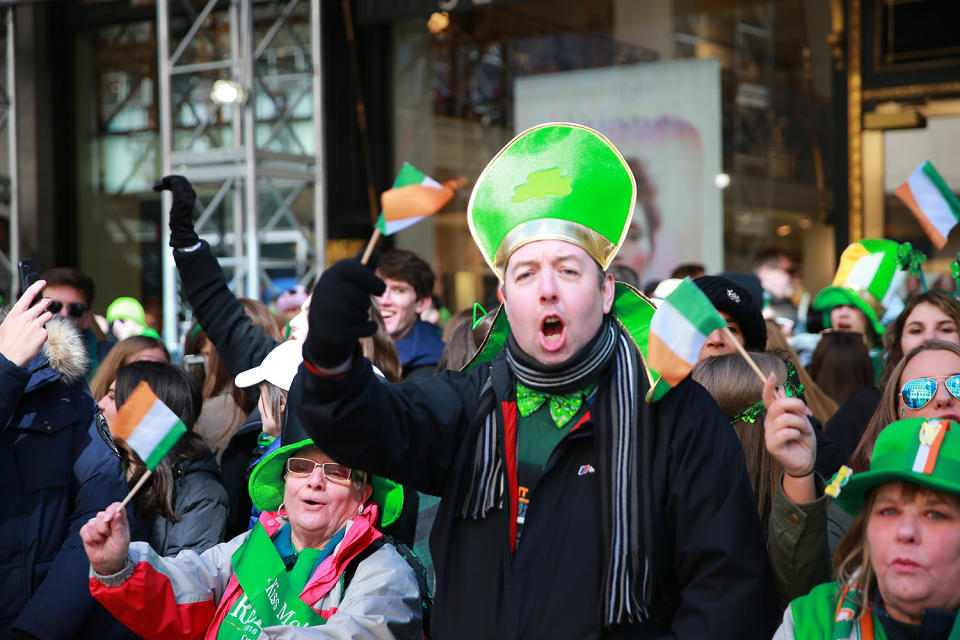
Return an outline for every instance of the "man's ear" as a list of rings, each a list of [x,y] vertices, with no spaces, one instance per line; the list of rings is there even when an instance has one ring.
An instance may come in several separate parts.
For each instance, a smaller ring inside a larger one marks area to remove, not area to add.
[[[432,296],[428,295],[418,300],[415,305],[415,311],[418,316],[423,313],[423,311],[429,308],[432,304]]]
[[[603,312],[605,314],[609,313],[612,307],[615,291],[615,281],[611,273],[605,273],[603,282],[601,289]]]
[[[497,286],[497,296],[498,302],[503,303],[506,297],[504,291],[504,282],[500,279]]]

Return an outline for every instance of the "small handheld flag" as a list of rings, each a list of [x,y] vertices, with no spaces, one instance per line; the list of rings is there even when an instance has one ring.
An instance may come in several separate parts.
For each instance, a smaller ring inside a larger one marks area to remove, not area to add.
[[[701,350],[709,334],[715,330],[726,327],[726,323],[706,296],[689,278],[685,278],[663,301],[654,313],[651,320],[648,350],[648,363],[660,376],[663,383],[654,389],[651,401],[656,401],[668,390],[686,378],[698,361]]]
[[[895,190],[895,194],[907,205],[933,244],[940,250],[945,246],[950,232],[960,219],[960,201],[934,167],[929,161],[925,161]]]
[[[381,195],[382,210],[374,231],[361,260],[364,264],[380,236],[387,236],[407,228],[440,210],[453,198],[455,191],[467,182],[462,178],[448,181],[442,184],[429,177],[408,163],[404,163],[392,186]]]
[[[146,381],[141,381],[120,408],[114,425],[111,426],[111,433],[116,438],[122,438],[130,448],[134,450],[144,462],[148,470],[152,471],[178,440],[187,430],[183,422],[154,393]]]

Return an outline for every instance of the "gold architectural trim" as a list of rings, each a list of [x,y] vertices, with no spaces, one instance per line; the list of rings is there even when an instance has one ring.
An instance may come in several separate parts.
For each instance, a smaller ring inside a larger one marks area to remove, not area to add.
[[[848,7],[848,57],[847,80],[848,124],[848,207],[849,242],[853,243],[862,239],[863,226],[862,159],[862,119],[861,30],[861,0],[850,0]]]
[[[503,280],[505,266],[510,255],[521,247],[532,242],[543,240],[560,240],[569,242],[583,248],[605,271],[620,246],[611,242],[601,234],[586,226],[572,221],[554,218],[542,218],[524,222],[514,228],[503,238],[494,256],[493,267],[498,276]]]
[[[950,81],[946,82],[898,86],[867,89],[862,92],[862,100],[867,101],[895,100],[902,99],[919,98],[937,94],[949,94],[953,93],[960,94],[960,81]]]

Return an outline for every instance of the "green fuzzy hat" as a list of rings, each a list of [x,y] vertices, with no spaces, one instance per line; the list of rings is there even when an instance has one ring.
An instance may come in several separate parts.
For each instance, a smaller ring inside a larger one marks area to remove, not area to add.
[[[532,128],[518,135],[493,158],[481,174],[471,195],[467,213],[470,230],[487,263],[501,279],[508,259],[513,252],[528,243],[541,240],[563,240],[581,247],[605,270],[625,238],[632,217],[636,195],[635,179],[624,158],[608,139],[596,131],[581,125],[565,123],[547,123]]]
[[[867,493],[876,486],[890,482],[904,481],[949,494],[960,494],[960,424],[951,421],[921,418],[911,418],[893,422],[881,431],[874,446],[869,471],[850,475],[849,467],[842,467],[826,486],[825,492],[833,497],[841,507],[851,515],[857,515],[864,506]]]
[[[824,312],[824,323],[827,328],[831,327],[829,313],[834,307],[846,305],[855,307],[865,314],[877,335],[882,335],[885,328],[882,319],[897,316],[904,306],[898,295],[898,290],[906,274],[900,267],[898,260],[899,243],[884,239],[864,239],[847,247],[841,255],[840,262],[832,284],[819,292],[813,302],[812,309]]]
[[[299,442],[284,446],[272,452],[256,465],[251,472],[248,483],[248,489],[254,507],[263,511],[275,511],[283,501],[285,481],[283,475],[287,460],[298,450],[314,444],[310,438]],[[386,527],[394,523],[399,517],[403,507],[403,488],[391,480],[371,475],[369,482],[373,490],[371,499],[377,504],[380,510],[380,527]]]
[[[136,299],[129,297],[119,297],[112,302],[108,307],[106,315],[107,321],[111,323],[118,319],[128,319],[146,327],[145,313],[143,307]]]

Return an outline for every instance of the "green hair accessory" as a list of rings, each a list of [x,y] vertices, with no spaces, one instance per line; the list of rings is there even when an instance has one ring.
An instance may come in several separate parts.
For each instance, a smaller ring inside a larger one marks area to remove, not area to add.
[[[475,330],[479,324],[484,318],[488,313],[480,304],[475,302],[473,308],[472,330]]]
[[[742,422],[753,424],[764,415],[765,407],[762,399],[728,419],[732,425]],[[795,368],[791,362],[785,361],[787,372],[787,379],[784,386],[787,397],[803,397],[804,385],[799,382],[799,377]]]

